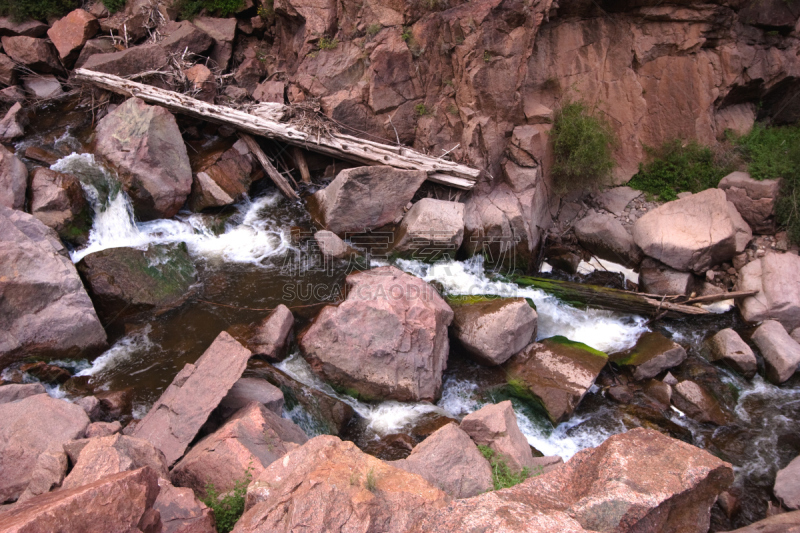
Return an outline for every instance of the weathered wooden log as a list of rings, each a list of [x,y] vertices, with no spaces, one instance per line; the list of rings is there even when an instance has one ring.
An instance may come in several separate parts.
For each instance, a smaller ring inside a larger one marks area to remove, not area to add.
[[[239,137],[244,141],[248,148],[255,156],[269,177],[287,198],[295,201],[300,198],[288,182],[272,164],[257,142],[249,135],[245,133],[240,133]]]
[[[73,80],[91,84],[125,96],[135,96],[147,102],[165,107],[171,111],[210,121],[229,125],[239,130],[255,135],[263,136],[345,160],[367,165],[387,165],[406,170],[422,170],[428,173],[428,180],[462,189],[471,189],[480,175],[481,171],[462,164],[433,157],[402,146],[393,146],[366,140],[340,133],[320,134],[304,131],[301,126],[224,106],[207,103],[175,92],[128,80],[114,75],[83,69],[73,71]]]
[[[673,318],[688,315],[704,315],[711,314],[708,310],[692,305],[670,301],[670,297],[655,297],[629,291],[551,279],[521,276],[515,276],[511,280],[521,286],[533,287],[553,295],[566,303],[579,307],[589,307],[645,316],[654,316],[661,315]]]
[[[300,172],[302,181],[305,183],[311,183],[311,177],[308,165],[304,155],[302,149],[294,145],[293,149],[292,154],[295,161],[296,165]]]

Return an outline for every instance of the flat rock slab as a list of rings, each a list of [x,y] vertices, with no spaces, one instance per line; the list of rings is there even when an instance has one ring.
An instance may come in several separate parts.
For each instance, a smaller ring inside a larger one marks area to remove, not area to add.
[[[688,416],[701,423],[710,423],[718,425],[725,425],[729,422],[729,417],[722,409],[718,401],[707,391],[702,387],[693,381],[685,380],[674,386],[671,400],[674,405]]]
[[[9,384],[0,386],[0,404],[13,402],[27,398],[27,397],[46,393],[44,386],[40,383],[33,383],[29,384]]]
[[[638,340],[636,345],[630,350],[614,357],[614,362],[622,366],[632,367],[634,379],[641,380],[652,378],[663,371],[681,364],[688,357],[685,349],[677,343],[667,338],[659,332],[649,332],[642,335]]]
[[[251,353],[227,333],[223,331],[195,364],[186,364],[167,389],[135,429],[132,435],[149,441],[163,452],[169,465],[174,464],[183,454],[211,413],[215,409],[244,371]]]
[[[798,456],[785,467],[777,473],[773,491],[777,497],[786,508],[795,510],[800,509],[800,456]]]

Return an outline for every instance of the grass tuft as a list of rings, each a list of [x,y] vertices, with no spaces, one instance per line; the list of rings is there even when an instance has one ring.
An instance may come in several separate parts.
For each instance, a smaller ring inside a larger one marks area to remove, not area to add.
[[[489,461],[492,471],[494,490],[498,490],[512,487],[524,481],[530,477],[532,477],[529,469],[525,468],[520,472],[513,472],[502,458],[497,456],[496,452],[489,447],[484,445],[478,445],[479,450],[485,458]]]
[[[338,39],[334,38],[331,38],[324,36],[319,39],[318,45],[319,50],[333,50],[337,48],[339,43]]]
[[[224,495],[219,494],[212,483],[206,484],[206,498],[201,501],[213,511],[215,519],[218,533],[230,533],[233,529],[236,523],[244,512],[247,488],[252,478],[251,467],[248,467],[243,478],[235,482],[233,489]]]

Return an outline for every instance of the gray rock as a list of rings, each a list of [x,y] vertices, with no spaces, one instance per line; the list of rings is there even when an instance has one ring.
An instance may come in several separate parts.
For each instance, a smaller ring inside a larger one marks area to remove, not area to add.
[[[791,254],[768,253],[761,258],[754,260],[743,267],[739,274],[738,289],[743,291],[752,290],[759,291],[756,295],[742,299],[736,303],[744,319],[749,322],[759,322],[767,320],[778,320],[789,332],[800,326],[800,257]]]
[[[765,361],[767,378],[773,383],[778,384],[788,380],[795,372],[800,364],[800,345],[789,335],[781,324],[774,320],[766,320],[758,327],[751,338],[760,351]]]
[[[43,75],[34,77],[27,77],[23,79],[23,85],[26,92],[34,98],[39,99],[47,99],[56,98],[64,94],[61,84],[55,76],[51,75]]]
[[[423,260],[432,260],[444,255],[454,258],[457,251],[460,247],[464,236],[464,204],[428,198],[423,198],[414,204],[404,217],[394,237],[393,252],[404,254],[410,254],[415,258]]]
[[[773,489],[774,494],[780,501],[783,506],[789,509],[796,510],[800,509],[800,455],[777,473]]]
[[[525,468],[530,468],[534,466],[533,458],[530,446],[518,426],[516,416],[510,401],[504,401],[497,404],[491,404],[469,414],[462,419],[460,427],[477,445],[488,446],[501,458],[505,461],[509,468],[518,472]]]
[[[626,186],[622,186],[607,190],[597,195],[595,200],[599,206],[615,216],[619,216],[623,215],[625,209],[631,201],[641,196],[642,192]]]
[[[750,226],[755,234],[774,234],[776,230],[775,211],[775,203],[781,188],[781,180],[753,180],[747,172],[734,172],[724,177],[717,186],[725,192],[727,200],[733,203],[743,218]]]
[[[574,233],[582,246],[600,258],[628,266],[636,266],[641,262],[642,254],[631,235],[617,219],[612,216],[592,211],[573,226]]]
[[[0,386],[0,404],[8,403],[17,401],[39,394],[45,394],[46,390],[42,384],[37,382],[38,383],[24,384],[9,384]]]
[[[283,414],[284,398],[281,390],[264,379],[251,377],[245,377],[238,380],[223,399],[217,409],[223,419],[227,419],[236,412],[254,402],[262,405],[279,417]]]
[[[640,291],[648,294],[661,295],[686,295],[690,294],[694,286],[694,274],[687,272],[680,272],[650,258],[645,258],[641,264],[639,274],[639,287]]]
[[[755,355],[752,350],[733,329],[728,328],[720,331],[707,341],[710,353],[710,359],[713,361],[723,361],[736,371],[748,379],[753,377],[757,370],[757,361]]]

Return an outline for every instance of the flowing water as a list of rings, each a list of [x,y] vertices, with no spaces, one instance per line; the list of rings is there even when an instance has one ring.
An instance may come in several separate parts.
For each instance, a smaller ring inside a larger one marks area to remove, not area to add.
[[[156,243],[185,242],[198,270],[198,288],[184,305],[162,315],[107,324],[112,347],[93,360],[55,362],[90,380],[97,390],[132,389],[135,416],[142,416],[185,364],[194,362],[221,331],[256,322],[281,303],[293,309],[301,329],[325,303],[338,299],[346,274],[357,266],[345,262],[323,263],[309,258],[301,234],[313,231],[303,205],[288,202],[269,186],[254,189],[253,197],[217,214],[180,213],[173,220],[135,221],[129,201],[112,174],[87,153],[74,153],[59,160],[52,168],[79,176],[96,213],[87,246],[70,251],[73,262],[99,250],[120,246],[141,247]],[[702,320],[665,322],[661,330],[688,348],[690,360],[674,373],[680,379],[696,379],[711,389],[731,413],[731,424],[720,428],[694,423],[677,410],[649,415],[612,402],[598,385],[591,389],[570,420],[555,427],[536,409],[511,397],[521,428],[531,445],[545,455],[561,455],[565,460],[586,447],[597,446],[609,436],[640,425],[660,427],[733,463],[736,469],[736,487],[745,507],[735,526],[763,517],[775,471],[800,452],[800,377],[778,387],[758,377],[749,382],[722,367],[711,365],[702,358],[701,341],[723,327],[735,327],[746,339],[749,332],[730,312]],[[447,261],[431,264],[410,260],[394,260],[395,266],[435,284],[451,295],[486,294],[532,298],[539,314],[538,338],[562,335],[611,354],[631,347],[648,328],[646,319],[604,311],[574,308],[539,290],[519,287],[487,272],[480,257],[465,261]],[[354,439],[359,445],[398,433],[408,433],[417,422],[434,414],[458,419],[490,402],[506,399],[490,391],[493,371],[479,366],[460,356],[454,347],[445,377],[441,399],[435,404],[390,402],[367,404],[339,394],[313,374],[301,356],[296,352],[277,366],[297,380],[351,404],[359,416],[359,431]],[[300,407],[285,413],[311,432],[315,424]],[[586,272],[592,269],[616,270],[633,280],[636,274],[615,265],[583,265]],[[58,142],[80,150],[68,135]],[[66,395],[60,388],[51,388],[51,395]],[[386,259],[373,259],[372,266],[386,264]]]

